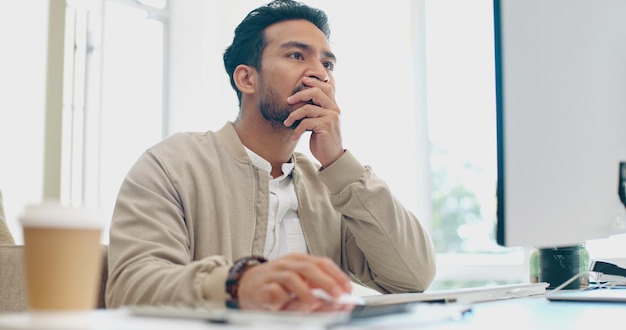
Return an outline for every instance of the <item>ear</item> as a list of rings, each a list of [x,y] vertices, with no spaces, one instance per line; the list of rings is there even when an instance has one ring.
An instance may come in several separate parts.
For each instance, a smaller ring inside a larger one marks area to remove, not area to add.
[[[235,70],[233,76],[234,81],[237,87],[241,92],[243,94],[252,94],[256,93],[257,83],[257,72],[255,68],[250,66],[244,65],[238,65]]]

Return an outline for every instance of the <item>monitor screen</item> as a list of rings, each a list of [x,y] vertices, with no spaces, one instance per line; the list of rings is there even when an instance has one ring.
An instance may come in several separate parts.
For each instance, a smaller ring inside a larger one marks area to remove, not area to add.
[[[579,244],[591,239],[603,238],[625,231],[624,208],[618,195],[620,162],[626,160],[626,0],[494,0],[498,166],[497,203],[497,243],[503,246],[552,247]]]

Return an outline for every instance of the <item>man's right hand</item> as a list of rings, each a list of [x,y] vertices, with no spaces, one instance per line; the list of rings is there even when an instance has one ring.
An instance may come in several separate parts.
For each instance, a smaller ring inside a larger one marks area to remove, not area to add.
[[[351,282],[347,276],[331,259],[327,258],[297,253],[293,253],[272,261],[252,267],[244,272],[239,282],[238,295],[239,306],[243,309],[270,310],[274,311],[281,310],[307,311],[326,310],[333,309],[328,302],[315,297],[311,289],[318,288],[323,290],[336,299],[343,294],[351,292]],[[335,309],[345,309],[345,306],[337,305]]]

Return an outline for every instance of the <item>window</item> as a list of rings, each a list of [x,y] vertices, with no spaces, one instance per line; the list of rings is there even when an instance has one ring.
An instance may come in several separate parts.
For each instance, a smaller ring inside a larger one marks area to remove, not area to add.
[[[69,4],[66,25],[68,33],[66,57],[71,64],[66,66],[68,71],[65,76],[66,90],[66,128],[66,145],[64,156],[62,198],[73,204],[98,205],[104,212],[106,217],[110,218],[119,186],[130,167],[143,151],[166,135],[166,91],[164,87],[166,50],[165,43],[165,1],[124,1],[104,0],[100,2],[74,2]],[[108,242],[108,235],[103,235],[104,242]]]
[[[433,206],[434,212],[433,237],[440,252],[450,253],[469,252],[492,252],[498,250],[494,238],[496,164],[495,121],[495,95],[493,51],[493,32],[490,1],[426,0],[425,17],[427,75],[426,79],[430,146],[430,165],[433,183]]]
[[[496,199],[496,146],[493,15],[492,0],[465,1],[461,0],[425,0],[425,33],[427,105],[430,151],[429,155],[432,183],[433,224],[432,235],[445,272],[440,277],[443,283],[447,276],[459,278],[452,273],[463,271],[468,281],[453,284],[463,286],[524,281],[528,281],[525,252],[521,249],[511,249],[498,246],[495,241]],[[468,270],[472,264],[483,268],[473,276]],[[450,266],[451,274],[446,273],[446,265]]]

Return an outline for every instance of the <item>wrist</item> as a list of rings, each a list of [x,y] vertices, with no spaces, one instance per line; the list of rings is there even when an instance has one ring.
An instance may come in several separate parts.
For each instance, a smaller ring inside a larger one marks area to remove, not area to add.
[[[229,271],[228,276],[226,280],[226,292],[230,297],[230,299],[226,301],[226,306],[229,308],[239,309],[238,292],[240,285],[240,281],[245,271],[251,268],[267,261],[264,257],[258,256],[249,256],[247,257],[241,258],[235,261]]]
[[[330,158],[326,161],[324,162],[320,161],[320,163],[322,166],[320,169],[320,171],[328,167],[334,163],[336,161],[343,156],[346,150],[345,149],[341,149],[341,151],[336,154],[334,158]]]

